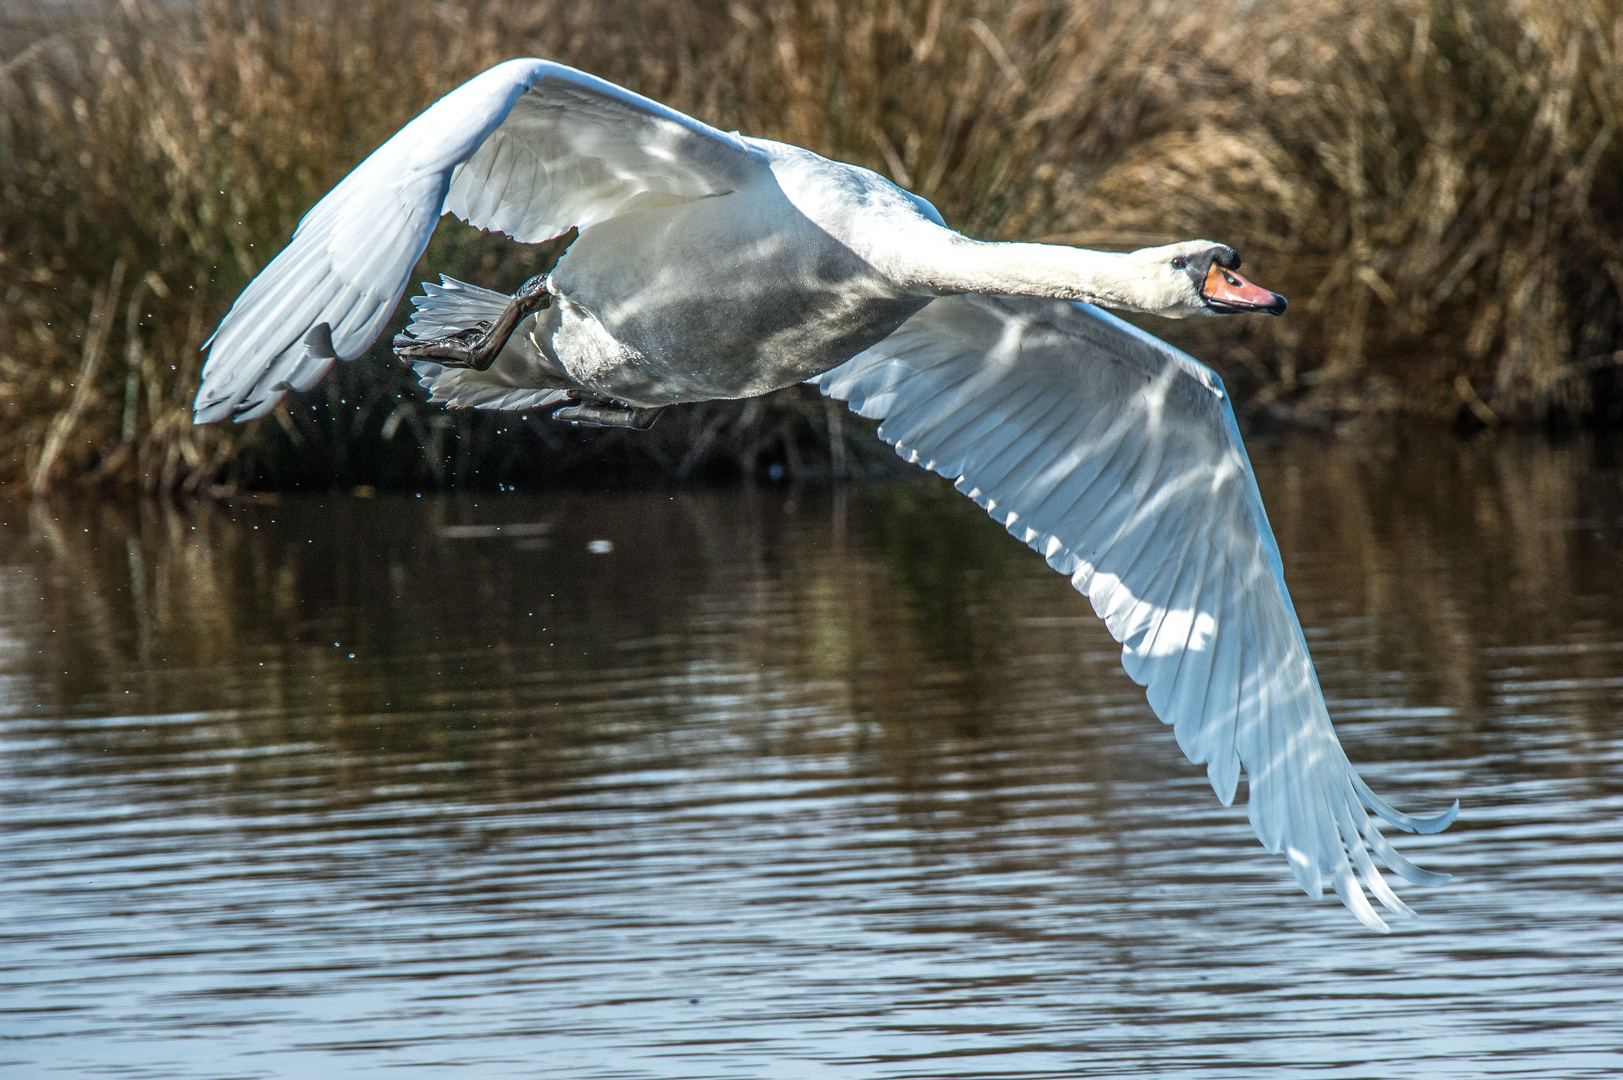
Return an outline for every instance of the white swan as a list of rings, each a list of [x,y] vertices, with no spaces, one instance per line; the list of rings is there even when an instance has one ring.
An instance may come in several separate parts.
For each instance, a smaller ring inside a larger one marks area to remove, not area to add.
[[[360,357],[384,328],[442,211],[524,242],[554,241],[552,267],[510,297],[448,280],[429,287],[399,352],[413,359],[435,401],[503,410],[559,405],[558,418],[643,427],[658,408],[676,402],[755,395],[807,379],[881,425],[880,434],[908,459],[947,477],[1084,592],[1123,648],[1123,664],[1227,805],[1246,771],[1251,822],[1267,850],[1284,853],[1302,888],[1317,897],[1327,881],[1365,926],[1387,930],[1358,881],[1392,912],[1408,913],[1374,866],[1371,851],[1411,883],[1441,883],[1394,852],[1364,807],[1405,831],[1442,830],[1458,807],[1428,820],[1403,815],[1375,796],[1355,773],[1333,731],[1223,383],[1203,365],[1092,304],[1176,317],[1284,307],[1284,299],[1243,280],[1231,249],[1201,240],[1117,255],[1048,245],[979,243],[946,229],[933,207],[874,174],[784,144],[727,134],[601,80],[544,60],[513,60],[487,71],[438,101],[365,160],[305,216],[289,245],[243,291],[214,334],[196,403],[196,422],[265,416],[289,390],[310,389],[336,360]]]

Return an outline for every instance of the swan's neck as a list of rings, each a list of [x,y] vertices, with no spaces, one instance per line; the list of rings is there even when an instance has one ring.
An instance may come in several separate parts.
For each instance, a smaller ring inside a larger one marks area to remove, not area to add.
[[[1151,295],[1141,269],[1128,253],[1103,252],[1050,244],[981,242],[944,230],[915,247],[907,269],[912,284],[938,294],[974,292],[1022,295],[1091,302],[1118,309],[1157,313],[1165,304],[1164,298]]]

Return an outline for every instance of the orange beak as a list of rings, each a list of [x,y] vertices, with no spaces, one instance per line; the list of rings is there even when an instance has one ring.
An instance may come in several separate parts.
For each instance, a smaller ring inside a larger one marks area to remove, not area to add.
[[[1285,311],[1287,304],[1286,298],[1254,284],[1234,271],[1222,267],[1214,261],[1206,277],[1201,291],[1209,307],[1215,312],[1222,314],[1258,311],[1280,316]]]

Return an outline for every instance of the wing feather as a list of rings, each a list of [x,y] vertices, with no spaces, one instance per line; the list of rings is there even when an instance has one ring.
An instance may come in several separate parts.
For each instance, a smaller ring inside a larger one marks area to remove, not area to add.
[[[1129,538],[1138,554],[1121,575],[1123,580],[1133,582],[1132,607],[1124,619],[1119,638],[1123,646],[1123,666],[1138,685],[1145,685],[1150,679],[1149,667],[1155,654],[1152,644],[1171,607],[1149,597],[1178,597],[1177,583],[1182,579],[1188,551],[1197,533],[1170,513],[1154,513],[1142,535]],[[1205,759],[1191,755],[1191,759],[1198,762]]]
[[[967,411],[952,409],[952,398],[943,395],[935,400],[939,418],[930,431],[915,433],[924,436],[915,446],[916,452],[926,445],[932,462],[941,454],[958,466],[962,459],[961,447],[983,438],[984,434],[996,428],[999,416],[1007,414],[1050,414],[1059,404],[1050,396],[1046,400],[1039,387],[1016,383],[1013,388],[990,394],[984,410],[979,416],[965,415]],[[985,463],[981,479],[985,486],[1010,492],[999,504],[1012,509],[1019,501],[1020,489],[1014,484],[1001,483],[1034,453],[1040,452],[1040,440],[1029,435],[1008,440],[1002,450]]]
[[[1028,469],[1035,461],[1040,468],[1053,458],[1053,450],[1047,446],[1046,431],[1060,426],[1054,416],[1073,402],[1061,396],[1043,394],[1039,387],[1031,387],[1023,396],[1001,399],[997,412],[988,414],[981,422],[983,426],[1000,413],[1011,412],[1032,416],[1032,426],[1024,436],[1011,441],[1005,449],[986,463],[978,482],[987,488],[1010,492],[999,503],[1026,518],[1039,504],[1033,497]]]
[[[1136,642],[1124,642],[1123,662],[1129,676],[1142,686],[1150,680],[1144,669],[1143,657],[1186,652],[1193,620],[1179,617],[1181,612],[1169,604],[1158,605],[1146,602],[1148,613],[1145,626]],[[1169,543],[1169,553],[1142,591],[1147,596],[1183,597],[1187,592],[1187,582],[1192,574],[1198,575],[1202,565],[1194,551],[1199,534],[1196,530],[1184,528]],[[1205,760],[1203,755],[1195,755],[1186,745],[1185,752],[1194,762]],[[1175,668],[1174,679],[1179,669]]]
[[[1387,929],[1363,890],[1393,913],[1409,913],[1376,868],[1372,853],[1402,877],[1426,885],[1447,879],[1412,866],[1381,835],[1366,807],[1401,829],[1434,831],[1447,825],[1458,806],[1428,820],[1401,814],[1373,795],[1355,773],[1335,736],[1285,583],[1275,542],[1222,383],[1211,371],[1149,335],[1085,304],[973,294],[937,299],[885,341],[817,379],[822,390],[881,423],[880,434],[905,457],[945,475],[1083,591],[1123,648],[1123,664],[1191,761],[1205,763],[1213,788],[1225,805],[1233,800],[1242,768],[1249,779],[1249,817],[1265,848],[1285,855],[1301,886],[1314,896],[1329,882],[1353,914],[1372,929]]]
[[[1206,671],[1205,689],[1200,701],[1200,711],[1173,717],[1175,736],[1179,727],[1186,729],[1179,745],[1195,746],[1208,741],[1204,734],[1209,731],[1208,764],[1212,753],[1232,757],[1232,764],[1225,762],[1225,766],[1237,771],[1241,762],[1236,733],[1237,710],[1242,679],[1243,637],[1240,633],[1218,634],[1216,621],[1210,613],[1221,610],[1232,591],[1232,581],[1227,560],[1223,560],[1214,594],[1206,598],[1206,604],[1196,607],[1197,618],[1205,614],[1208,624],[1204,652],[1212,657]],[[1231,805],[1238,785],[1213,786],[1224,805]],[[1264,846],[1277,852],[1265,839]]]
[[[946,386],[929,388],[939,416],[935,418],[929,416],[929,403],[921,403],[921,423],[957,417],[957,421],[947,434],[953,439],[948,445],[959,447],[973,444],[973,440],[995,429],[997,422],[996,413],[983,407],[980,411],[955,409],[955,403],[965,395],[976,396],[971,386],[979,373],[967,371],[949,378]],[[947,476],[962,471],[961,458],[956,459],[933,456],[931,460],[940,462],[936,470]],[[912,439],[896,442],[898,452],[905,456],[913,453],[912,462],[920,463]],[[900,379],[889,390],[890,395],[897,395],[905,391],[907,379]],[[942,451],[939,445],[927,448],[934,453]],[[1017,392],[1013,387],[1003,393]]]
[[[757,152],[740,139],[609,83],[559,65],[549,65],[513,103],[499,125],[453,174],[444,209],[477,227],[501,231],[522,242],[538,242],[558,236],[573,226],[582,229],[632,209],[705,198],[739,189],[764,178],[771,172]]]
[[[1056,456],[1050,450],[1033,462],[1035,473],[1024,489],[1021,497],[1030,504],[1030,514],[1034,516],[1050,515],[1057,511],[1062,488],[1077,471],[1078,458],[1068,450]],[[1073,446],[1083,437],[1091,410],[1085,410],[1080,400],[1069,396],[1060,396],[1057,401],[1053,417],[1049,422],[1057,444],[1064,447]]]

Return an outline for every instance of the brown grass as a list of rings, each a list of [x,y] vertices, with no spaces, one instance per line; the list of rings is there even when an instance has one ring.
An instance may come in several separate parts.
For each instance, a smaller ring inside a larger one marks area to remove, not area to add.
[[[1296,301],[1285,320],[1223,320],[1174,330],[1229,375],[1243,402],[1298,418],[1392,410],[1492,424],[1563,417],[1618,419],[1623,258],[1623,0],[1491,4],[1444,0],[1310,0],[1238,10],[1173,0],[828,0],[595,2],[204,0],[195,8],[131,0],[96,8],[41,5],[0,20],[0,475],[8,486],[117,481],[165,491],[236,482],[493,483],[611,460],[628,469],[727,471],[825,466],[836,419],[802,393],[688,410],[642,438],[586,437],[528,418],[451,415],[421,404],[398,364],[351,364],[270,421],[243,428],[189,426],[202,342],[241,286],[285,241],[301,213],[364,154],[435,97],[484,67],[513,55],[544,55],[576,64],[725,127],[789,141],[878,169],[935,202],[951,223],[981,237],[1043,239],[1124,247],[1199,235],[1235,244],[1259,278]],[[506,289],[521,276],[527,254],[451,222],[441,228],[425,265]],[[840,441],[847,469],[867,467],[867,443]]]

